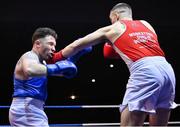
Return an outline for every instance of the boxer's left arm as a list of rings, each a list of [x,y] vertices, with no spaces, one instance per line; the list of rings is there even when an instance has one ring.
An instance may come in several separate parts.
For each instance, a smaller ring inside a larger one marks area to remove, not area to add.
[[[72,62],[75,63],[80,59],[80,57],[92,51],[92,47],[91,46],[86,48],[85,48],[80,51],[74,55],[68,58],[67,59]]]
[[[62,55],[67,58],[70,57],[74,55],[78,52],[85,48],[87,48],[87,47],[95,45],[103,41],[100,40],[109,39],[113,34],[114,30],[111,28],[113,28],[111,24],[110,26],[104,27],[97,30],[96,31],[89,34],[84,37],[74,41],[74,42],[65,47],[62,51]]]
[[[68,60],[75,63],[79,60],[80,57],[92,51],[92,47],[91,46],[86,48],[85,48],[80,51],[74,55],[68,58],[64,57],[62,54],[62,50],[61,50],[58,52],[54,53],[52,58],[47,61],[45,61],[49,64],[53,64],[59,61],[67,59]]]
[[[63,60],[68,59],[62,55],[62,50],[59,51],[53,54],[52,58],[46,61],[48,64],[53,64],[57,62],[58,61],[59,61]]]

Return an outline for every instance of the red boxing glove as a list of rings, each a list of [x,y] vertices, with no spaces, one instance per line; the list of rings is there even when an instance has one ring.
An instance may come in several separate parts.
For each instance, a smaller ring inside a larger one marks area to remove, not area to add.
[[[119,59],[120,58],[119,54],[115,51],[111,45],[107,43],[104,44],[103,53],[105,58],[115,59]]]
[[[65,60],[66,59],[62,54],[62,50],[61,50],[58,52],[54,53],[52,58],[47,61],[48,64],[53,64],[57,62],[58,61]]]

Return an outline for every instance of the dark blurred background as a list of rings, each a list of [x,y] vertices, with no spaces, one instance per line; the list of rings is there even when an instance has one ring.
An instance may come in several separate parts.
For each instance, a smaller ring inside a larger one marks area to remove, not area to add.
[[[179,49],[180,11],[178,1],[174,0],[126,0],[55,0],[48,1],[46,0],[36,0],[24,1],[20,0],[8,1],[6,0],[0,4],[0,41],[1,46],[0,55],[0,106],[11,104],[13,88],[13,73],[16,62],[22,54],[32,48],[31,39],[34,30],[38,27],[50,27],[56,30],[59,36],[56,49],[59,50],[61,49],[76,39],[81,37],[99,28],[110,24],[109,17],[109,11],[114,5],[120,2],[125,2],[131,5],[133,10],[134,19],[143,19],[151,23],[159,37],[160,44],[166,55],[167,60],[171,63],[174,68],[177,80],[176,95],[176,102],[180,103],[179,83],[180,85],[180,62]],[[49,77],[48,90],[48,97],[46,105],[119,105],[122,101],[129,73],[125,64],[122,60],[108,60],[103,58],[103,44],[100,44],[93,47],[93,52],[82,57],[80,59],[77,63],[78,69],[78,75],[73,79],[66,79],[58,77]],[[119,122],[119,114],[118,107],[114,109],[45,109],[48,116],[50,124],[58,123],[105,122]],[[0,125],[9,124],[8,119],[8,109],[0,109]],[[171,121],[178,121],[180,120],[178,115],[180,110],[177,108],[172,111]],[[77,97],[75,99],[69,98],[73,95]],[[109,65],[115,65],[112,67]]]

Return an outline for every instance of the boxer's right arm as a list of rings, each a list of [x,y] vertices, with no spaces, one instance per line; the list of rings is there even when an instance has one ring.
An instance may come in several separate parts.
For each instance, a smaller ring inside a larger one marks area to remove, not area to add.
[[[77,72],[77,68],[75,64],[72,62],[68,60],[61,60],[63,61],[59,61],[54,64],[48,64],[46,65],[47,69],[47,75],[52,76],[63,76],[67,78],[71,78],[75,76]]]
[[[120,56],[113,48],[110,44],[106,43],[105,43],[103,48],[103,52],[104,58],[115,59],[119,59],[120,57]]]
[[[64,60],[60,61],[55,63],[56,64],[48,64],[46,65],[39,63],[39,60],[37,56],[32,54],[27,54],[21,58],[22,65],[23,71],[23,72],[25,75],[25,77],[29,77],[46,76],[46,75],[53,76],[63,76],[67,78],[71,78],[75,76],[77,72],[77,70],[76,65],[71,62],[72,61]]]
[[[33,54],[25,54],[21,59],[21,66],[23,73],[26,77],[42,76],[46,76],[47,74],[47,73],[46,70],[47,72],[46,66],[40,63],[39,64],[39,60],[38,56],[37,56]]]

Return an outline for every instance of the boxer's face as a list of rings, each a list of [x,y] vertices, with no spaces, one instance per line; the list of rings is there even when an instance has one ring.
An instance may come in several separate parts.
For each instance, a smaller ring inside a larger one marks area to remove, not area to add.
[[[45,60],[46,60],[50,59],[55,51],[56,41],[56,40],[53,36],[49,35],[50,36],[47,36],[44,38],[39,39],[39,40],[41,43],[40,44],[39,53],[41,57]]]

